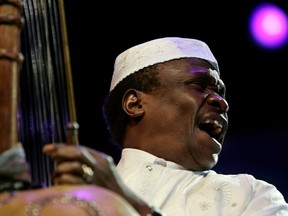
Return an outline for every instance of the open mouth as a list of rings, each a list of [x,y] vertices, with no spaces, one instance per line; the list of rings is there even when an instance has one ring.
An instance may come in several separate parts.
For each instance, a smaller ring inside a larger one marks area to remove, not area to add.
[[[223,141],[227,126],[227,122],[223,117],[219,116],[215,116],[211,117],[212,116],[208,117],[207,117],[201,121],[199,125],[199,129],[206,132],[211,137],[215,139],[219,142],[221,143]]]

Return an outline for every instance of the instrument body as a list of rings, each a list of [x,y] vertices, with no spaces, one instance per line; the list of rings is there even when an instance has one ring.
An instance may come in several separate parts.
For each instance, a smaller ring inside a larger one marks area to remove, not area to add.
[[[65,215],[74,216],[102,216],[106,215],[113,216],[139,216],[139,214],[120,196],[106,189],[100,187],[88,185],[64,185],[60,186],[52,186],[47,188],[43,188],[30,190],[18,191],[12,194],[8,192],[0,193],[0,200],[7,200],[5,204],[1,206],[1,201],[0,202],[0,209],[1,215],[22,216],[22,215],[29,216],[61,216]]]

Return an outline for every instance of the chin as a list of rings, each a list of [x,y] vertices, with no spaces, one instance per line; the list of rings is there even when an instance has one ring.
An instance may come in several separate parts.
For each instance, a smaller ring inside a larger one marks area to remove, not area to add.
[[[217,163],[218,161],[218,154],[213,154],[211,159],[206,161],[203,161],[201,164],[201,168],[202,168],[201,170],[203,171],[212,169]]]

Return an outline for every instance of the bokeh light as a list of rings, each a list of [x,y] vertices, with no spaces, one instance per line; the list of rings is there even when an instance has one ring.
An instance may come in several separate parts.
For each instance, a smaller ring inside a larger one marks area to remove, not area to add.
[[[252,12],[250,20],[250,29],[251,35],[254,41],[263,48],[274,49],[280,48],[287,44],[288,32],[288,21],[287,14],[279,7],[271,3],[266,3],[257,6]]]

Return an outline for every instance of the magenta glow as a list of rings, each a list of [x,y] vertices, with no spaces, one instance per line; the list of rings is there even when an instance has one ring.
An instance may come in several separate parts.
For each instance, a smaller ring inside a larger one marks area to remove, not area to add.
[[[279,48],[287,43],[288,33],[288,20],[287,16],[283,10],[276,6],[272,4],[262,4],[255,9],[252,13],[250,24],[250,29],[253,39],[259,44],[264,47],[269,48]]]

